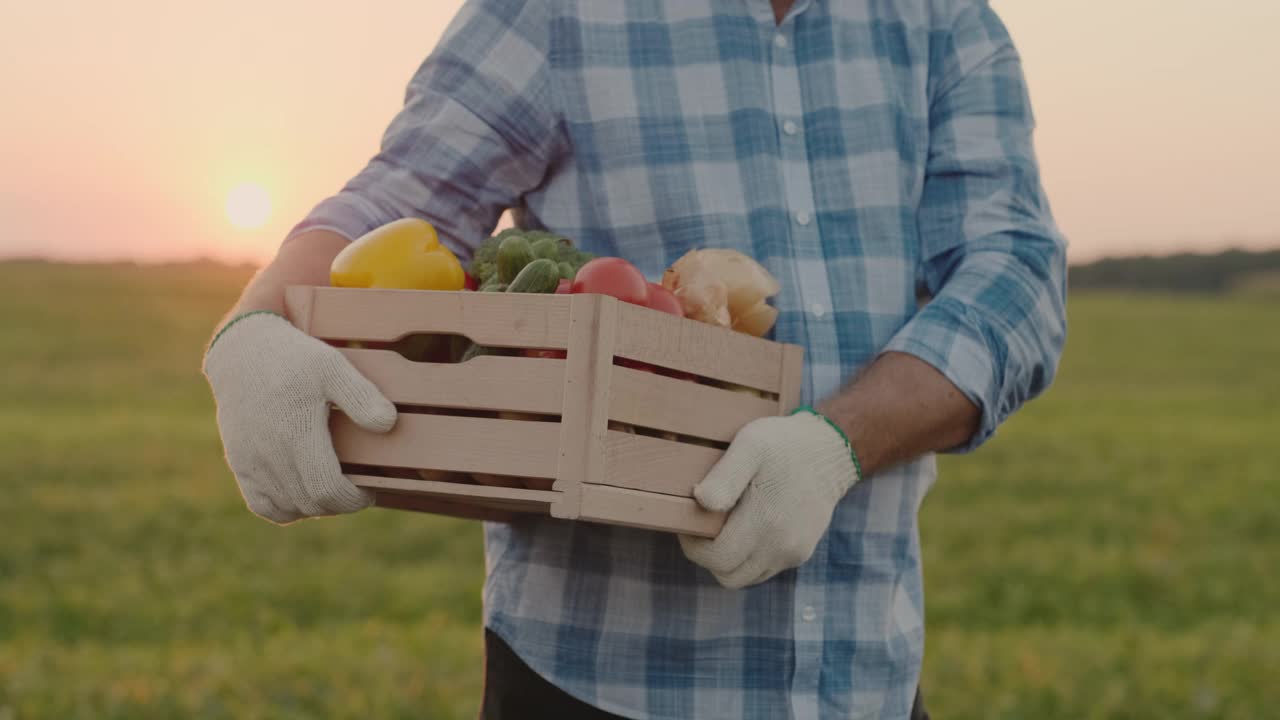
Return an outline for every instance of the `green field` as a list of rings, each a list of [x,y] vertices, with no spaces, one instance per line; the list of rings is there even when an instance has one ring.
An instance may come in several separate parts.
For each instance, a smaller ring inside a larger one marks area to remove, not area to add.
[[[198,371],[203,340],[246,276],[244,271],[195,266],[148,268],[0,263],[0,443],[5,495],[0,508],[0,718],[474,718],[479,690],[481,550],[478,525],[383,511],[280,529],[247,513],[221,459],[209,393]],[[973,456],[943,459],[942,477],[922,511],[928,609],[926,695],[939,718],[1260,718],[1280,708],[1280,484],[1280,304],[1273,298],[1092,295],[1072,298],[1069,350],[1056,388],[1009,423],[995,440]]]

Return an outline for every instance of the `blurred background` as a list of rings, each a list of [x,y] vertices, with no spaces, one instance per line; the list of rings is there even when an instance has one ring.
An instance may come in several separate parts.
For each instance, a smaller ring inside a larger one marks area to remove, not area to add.
[[[379,511],[280,530],[249,516],[222,461],[209,393],[199,373],[202,345],[247,278],[314,203],[335,191],[370,157],[410,78],[461,2],[362,2],[94,3],[52,0],[0,5],[0,464],[8,495],[0,510],[0,718],[474,717],[480,685],[480,588],[483,570],[478,526],[464,522]],[[975,456],[943,458],[941,479],[923,507],[928,629],[924,681],[930,706],[945,718],[1262,718],[1278,707],[1280,503],[1275,497],[1280,438],[1280,213],[1275,212],[1280,143],[1278,2],[1257,0],[1215,4],[1126,0],[1033,3],[993,0],[1020,47],[1039,120],[1038,146],[1051,201],[1071,244],[1070,340],[1059,382]]]

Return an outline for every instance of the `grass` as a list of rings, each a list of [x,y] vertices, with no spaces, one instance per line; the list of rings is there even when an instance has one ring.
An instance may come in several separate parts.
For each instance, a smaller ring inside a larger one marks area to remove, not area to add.
[[[483,567],[478,526],[465,522],[384,511],[278,529],[249,516],[222,461],[209,394],[198,371],[203,341],[247,273],[213,266],[72,266],[25,262],[0,264],[0,445],[6,495],[0,514],[0,718],[474,718],[480,687],[480,589]],[[943,458],[941,479],[922,510],[928,613],[925,693],[938,716],[948,718],[1256,718],[1279,706],[1280,584],[1274,573],[1280,538],[1280,505],[1274,492],[1280,450],[1280,308],[1268,299],[1098,295],[1072,299],[1072,337],[1059,382],[1046,397],[1021,412],[977,455]]]

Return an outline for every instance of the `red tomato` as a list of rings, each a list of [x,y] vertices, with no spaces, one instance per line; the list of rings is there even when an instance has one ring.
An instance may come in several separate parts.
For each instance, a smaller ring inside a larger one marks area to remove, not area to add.
[[[567,279],[562,278],[559,282],[554,294],[571,294],[572,281]]]
[[[478,286],[477,282],[474,277],[473,277],[468,274],[464,273],[465,282],[464,283],[464,290],[477,290]]]
[[[681,303],[675,295],[661,285],[649,282],[648,287],[649,293],[647,306],[655,310],[683,317],[684,313]]]
[[[592,259],[581,267],[572,282],[571,292],[576,294],[589,293],[609,295],[625,302],[640,305],[647,305],[649,293],[649,283],[635,266],[621,258],[609,257]]]

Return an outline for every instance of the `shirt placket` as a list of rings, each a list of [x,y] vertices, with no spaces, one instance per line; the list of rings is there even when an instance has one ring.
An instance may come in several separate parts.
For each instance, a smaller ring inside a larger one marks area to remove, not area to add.
[[[773,108],[779,135],[783,183],[797,273],[797,290],[807,338],[804,396],[807,402],[814,402],[837,388],[841,379],[831,291],[825,265],[805,137],[804,114],[798,67],[795,60],[793,33],[794,23],[788,22],[775,30],[772,41],[771,68]]]
[[[830,369],[839,367],[830,289],[825,268],[804,130],[804,111],[799,72],[794,51],[794,21],[789,20],[773,30],[771,57],[771,76],[773,111],[778,127],[783,183],[797,270],[798,294],[805,317],[807,344],[805,396],[812,399],[816,390],[824,393],[831,384]],[[825,565],[825,558],[816,555],[798,571],[794,601],[795,668],[792,680],[791,710],[796,720],[817,719],[819,711],[818,695],[823,643],[824,592],[816,568]],[[825,554],[825,545],[820,545],[818,553]]]

